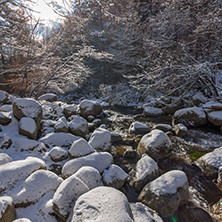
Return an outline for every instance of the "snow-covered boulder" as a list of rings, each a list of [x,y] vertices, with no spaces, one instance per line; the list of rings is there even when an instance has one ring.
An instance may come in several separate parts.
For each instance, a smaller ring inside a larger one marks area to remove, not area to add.
[[[69,129],[71,133],[78,136],[85,137],[88,133],[88,125],[87,121],[83,118],[78,116],[72,116],[72,120],[69,124]]]
[[[13,222],[33,222],[27,218],[18,218],[20,219],[13,220]]]
[[[102,179],[100,174],[98,170],[92,167],[88,166],[84,166],[80,168],[74,175],[79,178],[79,179],[85,183],[90,190],[94,188],[99,186],[103,186]]]
[[[33,204],[39,201],[41,197],[42,197],[47,193],[51,191],[55,192],[59,185],[62,183],[63,179],[59,177],[54,173],[50,171],[42,170],[37,170],[37,171],[33,173],[26,179],[22,185],[22,189],[17,193],[13,196],[14,204],[18,207],[25,207],[31,204]]]
[[[18,125],[19,131],[19,133],[22,135],[26,136],[30,139],[32,139],[36,140],[37,138],[37,127],[36,123],[33,118],[27,117],[22,117],[19,122],[19,127]]]
[[[120,189],[124,184],[128,177],[128,175],[123,169],[118,166],[114,164],[113,164],[106,170],[104,170],[103,175],[103,181],[105,185],[118,189]]]
[[[0,182],[1,180],[0,187],[0,193],[7,189],[11,188],[12,187],[18,182],[26,178],[30,175],[35,171],[40,169],[44,169],[47,167],[46,166],[45,162],[38,158],[34,157],[28,157],[24,160],[13,161],[0,166]]]
[[[9,94],[5,91],[0,90],[0,103],[6,104],[10,104],[11,103],[10,98],[10,94]]]
[[[159,108],[151,107],[147,106],[149,107],[145,107],[143,113],[144,115],[148,116],[152,116],[152,117],[164,115],[164,114],[163,110]]]
[[[131,203],[130,206],[133,214],[134,222],[163,222],[162,218],[152,209],[143,204],[139,202],[135,203]]]
[[[64,133],[60,132],[58,133],[50,133],[46,135],[42,138],[41,137],[40,141],[49,146],[57,146],[66,147],[70,147],[75,140],[79,139],[80,138],[69,133]]]
[[[206,103],[202,106],[206,111],[212,111],[213,110],[217,111],[222,110],[222,103],[213,101],[210,101]]]
[[[67,159],[68,155],[68,151],[58,146],[57,146],[53,148],[52,148],[49,153],[49,155],[54,162],[62,161],[63,160]]]
[[[186,137],[188,135],[188,131],[187,127],[180,123],[174,126],[174,130],[177,136],[182,137]]]
[[[4,153],[0,153],[0,165],[2,165],[8,163],[12,161],[12,159],[8,154]]]
[[[137,122],[135,122],[131,124],[128,131],[129,131],[129,133],[141,134],[145,134],[149,132],[150,132],[150,131],[149,127],[144,124]]]
[[[168,217],[173,215],[180,205],[186,202],[189,198],[190,197],[188,187],[188,180],[186,175],[183,171],[177,170],[173,170],[164,174],[153,181],[149,183],[144,187],[139,196],[138,199],[140,201],[149,207],[153,209],[158,212],[160,216],[164,217]]]
[[[65,222],[72,210],[75,204],[75,202],[78,198],[80,196],[88,191],[89,191],[89,189],[86,184],[73,174],[72,176],[63,181],[58,188],[55,193],[53,197],[53,207],[55,214],[61,218],[62,218]]]
[[[146,154],[143,154],[142,157],[137,163],[134,169],[131,170],[129,174],[130,178],[130,185],[138,192],[140,192],[145,185],[149,182],[155,179],[159,176],[159,168],[156,162],[150,157]]]
[[[35,140],[28,139],[24,138],[23,138],[16,140],[14,146],[16,150],[21,151],[28,151],[32,150],[37,149],[37,147],[41,146],[41,143]]]
[[[125,195],[121,192],[116,189],[109,187],[98,187],[93,189],[79,197],[75,205],[73,212],[73,216],[71,222],[78,222],[76,221],[86,222],[90,220],[92,222],[133,222],[133,216],[127,199]]]
[[[7,149],[11,146],[12,142],[11,138],[7,135],[4,133],[2,134],[0,134],[0,149]]]
[[[172,148],[172,144],[169,138],[163,131],[159,130],[152,130],[151,132],[143,136],[138,146],[137,150],[140,155],[142,155],[145,153],[146,153],[152,158],[155,160],[156,160],[167,157],[170,155]]]
[[[61,117],[63,118],[60,118],[56,124],[54,126],[54,131],[57,132],[62,132],[67,133],[69,130],[69,126],[67,121],[65,117]]]
[[[111,134],[108,130],[101,128],[97,128],[93,133],[90,138],[89,143],[95,150],[100,151],[110,151],[111,147]]]
[[[222,126],[222,111],[209,111],[211,112],[207,112],[207,117],[208,121],[212,123],[213,125],[218,126]]]
[[[173,129],[171,125],[167,124],[156,124],[158,125],[154,125],[153,128],[154,129],[158,129],[163,131],[164,132],[169,132],[173,131]]]
[[[94,152],[95,152],[95,149],[90,145],[88,143],[85,139],[81,138],[79,139],[74,141],[70,149],[69,150],[69,155],[71,158],[75,158],[85,156]]]
[[[66,178],[77,172],[81,167],[86,166],[90,166],[96,168],[100,173],[104,170],[110,166],[113,161],[113,158],[111,154],[107,152],[101,152],[99,153],[95,152],[86,156],[73,159],[65,163],[62,169],[62,177],[65,178]]]
[[[216,149],[215,150],[204,155],[195,161],[195,164],[200,167],[203,172],[208,175],[211,175],[215,173],[219,170],[220,166],[222,166],[222,147]]]
[[[96,117],[97,115],[101,114],[102,111],[102,107],[99,103],[95,101],[87,100],[86,99],[84,100],[80,103],[80,111],[82,116],[86,118],[87,117],[91,115]]]
[[[2,105],[4,106],[0,106],[0,112],[12,112],[12,105]]]
[[[38,100],[44,100],[49,102],[53,102],[58,100],[57,95],[53,93],[47,93],[45,94],[44,94],[39,97],[38,96]]]
[[[186,108],[178,110],[174,113],[173,120],[173,125],[180,123],[184,124],[187,127],[197,127],[205,125],[207,122],[206,114],[203,108],[195,107],[189,107],[191,108]]]
[[[78,109],[77,105],[73,104],[71,105],[67,105],[63,107],[63,112],[65,115],[65,116],[69,117],[73,115],[76,115],[77,111],[77,107]]]
[[[35,120],[35,121],[39,130],[40,127],[40,123],[42,118],[42,108],[40,104],[40,103],[33,99],[29,98],[16,98],[13,104],[13,115],[19,120],[23,117],[29,117]]]
[[[0,221],[3,222],[11,222],[15,220],[16,219],[16,215],[15,208],[13,200],[10,196],[1,196],[0,199]]]
[[[8,125],[11,121],[12,120],[9,112],[0,112],[0,124],[3,125]]]

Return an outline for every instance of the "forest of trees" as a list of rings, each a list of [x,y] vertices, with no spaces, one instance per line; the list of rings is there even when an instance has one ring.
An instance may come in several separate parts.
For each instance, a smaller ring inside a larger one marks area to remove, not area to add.
[[[151,94],[161,99],[176,96],[180,99],[185,98],[188,92],[193,94],[200,91],[207,96],[219,96],[217,87],[215,83],[215,74],[222,69],[222,0],[216,0],[117,0],[69,0],[70,8],[61,11],[54,0],[51,5],[54,9],[63,19],[60,24],[56,23],[51,29],[44,28],[40,21],[32,18],[32,10],[28,6],[29,0],[0,0],[0,88],[7,89],[22,96],[38,96],[42,93],[49,90],[65,94],[79,89],[82,93],[107,96],[112,90],[112,95],[122,93],[121,97],[126,103],[130,96],[127,92],[132,91],[137,95],[139,101],[144,101],[147,96]]]

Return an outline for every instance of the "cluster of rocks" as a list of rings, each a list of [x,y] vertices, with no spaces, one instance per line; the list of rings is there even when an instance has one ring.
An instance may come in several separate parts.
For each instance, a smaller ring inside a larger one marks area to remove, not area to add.
[[[38,221],[89,221],[117,221],[124,222],[133,221],[137,222],[144,221],[166,221],[173,216],[178,213],[178,209],[184,208],[179,211],[184,221],[188,221],[185,212],[195,208],[199,213],[197,221],[213,221],[209,214],[198,206],[189,207],[191,196],[187,177],[185,172],[181,170],[172,170],[165,172],[159,168],[159,161],[169,158],[173,149],[171,140],[168,134],[173,132],[173,128],[169,125],[163,124],[156,125],[152,130],[147,126],[139,122],[133,122],[128,129],[129,133],[135,138],[139,138],[139,143],[136,149],[126,149],[123,156],[127,159],[133,158],[138,160],[128,173],[115,163],[112,145],[118,142],[132,144],[129,139],[124,141],[120,134],[109,131],[103,121],[107,114],[102,111],[102,106],[97,102],[89,100],[84,100],[79,104],[68,104],[64,102],[57,101],[57,96],[53,94],[42,95],[38,100],[27,98],[14,98],[4,91],[0,91],[0,122],[1,126],[0,145],[0,221],[4,222],[15,221],[31,221],[27,218],[31,217],[33,222]],[[221,147],[197,159],[196,164],[207,174],[218,172],[218,183],[221,183],[221,173],[220,166],[222,162]],[[174,114],[174,132],[180,136],[184,136],[188,125],[178,113]],[[124,193],[126,183],[138,193],[137,203],[130,203]],[[201,119],[204,114],[198,108],[193,108]],[[214,155],[219,157],[215,160],[211,160]],[[190,118],[188,122],[193,124],[194,120]],[[159,110],[150,110],[154,112],[159,114]],[[29,216],[28,211],[35,215]],[[143,136],[136,137],[136,133]]]

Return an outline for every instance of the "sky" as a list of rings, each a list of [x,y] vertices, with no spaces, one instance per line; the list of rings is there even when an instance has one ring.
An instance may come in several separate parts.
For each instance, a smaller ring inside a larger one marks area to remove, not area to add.
[[[34,14],[37,19],[40,18],[42,22],[46,24],[47,25],[49,25],[51,21],[55,21],[54,22],[59,19],[59,15],[55,13],[51,7],[46,4],[50,2],[49,0],[38,0],[36,4],[32,7],[36,12]],[[62,0],[59,0],[56,2],[61,3],[62,3]]]

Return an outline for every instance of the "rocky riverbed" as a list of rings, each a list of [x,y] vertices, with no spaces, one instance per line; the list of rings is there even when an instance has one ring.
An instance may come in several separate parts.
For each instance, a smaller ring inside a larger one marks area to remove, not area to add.
[[[0,92],[0,221],[5,222],[15,221],[26,222],[30,221],[35,222],[45,221],[52,222],[69,221],[74,222],[98,221],[96,222],[160,221],[171,222],[222,221],[222,147],[222,140],[220,130],[222,123],[222,103],[215,101],[206,101],[202,104],[177,110],[173,115],[168,115],[167,111],[156,107],[146,107],[142,109],[109,107],[108,104],[90,100],[84,100],[79,103],[59,101],[55,94],[45,94],[36,100],[29,98],[17,98],[1,90]]]

